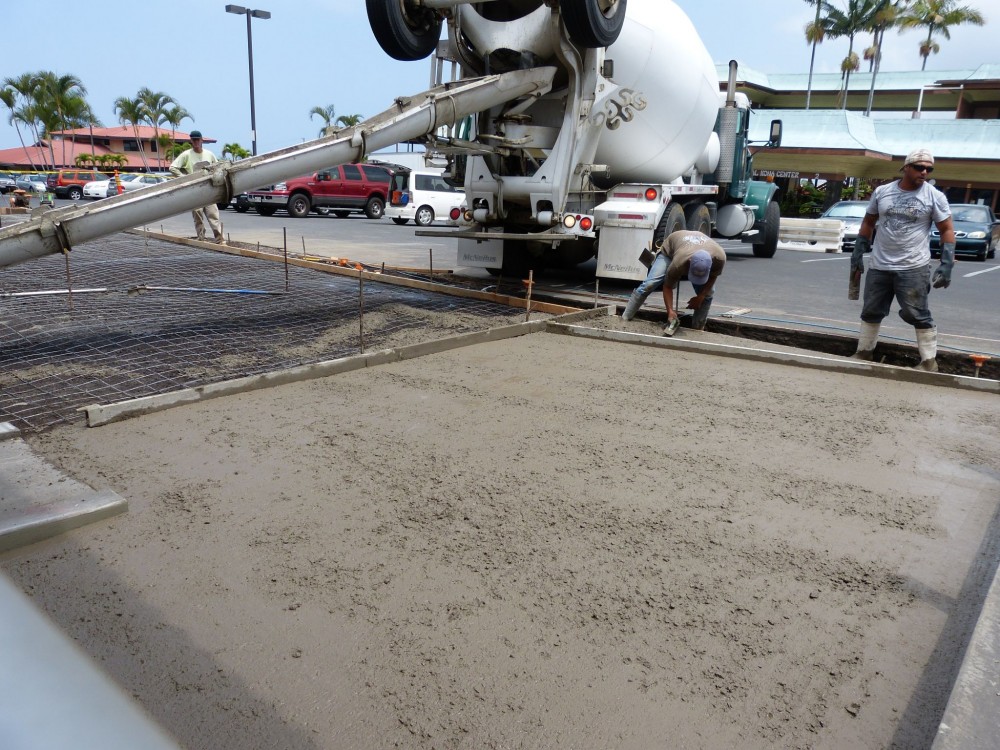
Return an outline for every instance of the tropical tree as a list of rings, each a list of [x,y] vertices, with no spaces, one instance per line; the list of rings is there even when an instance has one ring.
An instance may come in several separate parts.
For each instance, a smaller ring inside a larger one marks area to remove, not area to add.
[[[311,120],[314,116],[318,116],[324,123],[319,132],[318,137],[323,137],[327,131],[335,122],[335,108],[332,104],[325,107],[315,106],[309,112],[309,116]]]
[[[85,167],[88,165],[96,165],[97,161],[97,157],[92,154],[85,153],[77,154],[74,160],[75,166],[80,167]]]
[[[13,92],[12,97],[15,108],[11,112],[11,119],[18,129],[20,135],[20,124],[30,133],[32,145],[41,145],[40,125],[36,94],[38,87],[38,73],[24,73],[17,77],[7,77],[3,82],[4,89]],[[25,146],[25,151],[32,169],[36,168]],[[42,167],[46,166],[43,159]]]
[[[44,119],[51,123],[55,123],[61,132],[80,125],[82,114],[87,108],[85,97],[86,89],[79,78],[70,74],[58,76],[50,71],[43,71],[37,75],[36,103],[45,114],[39,119]],[[62,144],[62,152],[60,164],[66,165],[66,139],[64,134],[61,138]],[[50,136],[54,129],[46,127]]]
[[[191,113],[180,105],[175,104],[166,111],[164,117],[164,123],[171,125],[171,139],[176,141],[176,130],[184,119],[193,119]]]
[[[950,27],[968,24],[983,26],[986,20],[978,10],[969,6],[958,6],[955,0],[918,0],[899,18],[899,25],[904,29],[927,27],[927,38],[920,43],[919,53],[923,59],[922,70],[924,70],[929,56],[940,52],[940,46],[933,38],[935,33],[939,33],[946,39],[950,39]]]
[[[363,120],[363,116],[360,114],[354,114],[350,115],[343,115],[336,118],[335,124],[339,125],[344,128],[356,126]]]
[[[148,163],[144,151],[138,129],[139,125],[145,121],[145,112],[143,104],[138,98],[118,97],[115,101],[113,106],[121,124],[126,125],[131,125],[145,170],[149,171]]]
[[[8,85],[7,79],[0,90],[0,101],[8,110],[8,124],[14,126],[19,138],[27,160],[33,171],[35,169],[33,161],[24,139],[21,129],[22,119],[17,115],[19,95],[16,89]]]
[[[169,123],[167,117],[172,108],[178,106],[176,101],[164,92],[155,92],[144,86],[137,93],[136,99],[142,104],[144,118],[154,129],[156,143],[159,145],[160,125]],[[158,165],[162,168],[162,158],[158,149],[157,157]]]
[[[847,0],[844,10],[827,3],[826,30],[831,38],[849,38],[849,47],[848,54],[841,63],[842,83],[842,108],[846,109],[847,105],[851,73],[860,68],[860,58],[854,51],[854,43],[856,36],[872,28],[872,20],[881,0]]]
[[[871,47],[865,50],[865,56],[870,62],[871,81],[865,115],[869,117],[873,106],[876,80],[879,72],[882,56],[882,48],[885,32],[892,28],[898,27],[902,15],[906,10],[910,0],[880,0],[871,19],[871,31],[873,35],[873,43]]]
[[[243,147],[238,143],[228,143],[230,144],[225,144],[221,152],[223,158],[230,157],[234,162],[251,156],[251,152]]]
[[[810,4],[816,6],[816,15],[814,21],[806,25],[805,30],[806,41],[812,46],[811,54],[805,107],[806,111],[810,108],[812,80],[817,46],[824,40],[826,33],[826,29],[825,20],[822,16],[822,12],[827,4],[824,0],[805,0]]]

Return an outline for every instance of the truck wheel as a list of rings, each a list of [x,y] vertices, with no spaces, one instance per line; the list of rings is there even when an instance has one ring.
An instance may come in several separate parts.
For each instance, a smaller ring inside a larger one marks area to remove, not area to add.
[[[299,193],[292,196],[289,200],[287,207],[288,214],[294,218],[305,218],[310,213],[311,207],[311,203],[308,196],[302,193]]]
[[[435,217],[433,209],[429,206],[425,205],[418,208],[414,216],[415,223],[419,226],[428,226],[432,224]]]
[[[686,229],[690,231],[696,231],[711,237],[711,214],[709,208],[702,203],[696,201],[688,204],[684,207]]]
[[[333,213],[338,218],[344,219],[349,217],[351,211],[343,210],[334,210]]]
[[[393,217],[392,220],[395,224],[399,225],[403,225],[407,224],[408,220],[409,219],[398,217]]]
[[[313,209],[318,215],[323,216],[328,216],[332,211],[327,207],[314,207]]]
[[[381,47],[390,57],[402,61],[414,61],[428,57],[436,47],[441,35],[442,19],[432,10],[418,7],[409,0],[365,0],[370,26],[375,37]]]
[[[78,201],[82,196],[82,188],[75,186],[71,186],[67,191],[67,196],[70,200],[74,201]]]
[[[269,217],[274,215],[277,209],[275,206],[258,205],[254,207],[258,214],[262,216]]]
[[[670,234],[676,231],[680,231],[686,229],[686,223],[684,210],[682,206],[676,202],[672,202],[663,216],[653,235],[653,252],[656,252]]]
[[[384,202],[376,196],[372,196],[368,201],[364,209],[365,215],[370,219],[380,219],[384,212]]]
[[[618,37],[625,21],[627,0],[562,0],[560,4],[565,25],[573,42],[585,48],[609,47]]]
[[[771,258],[775,255],[777,247],[780,224],[780,208],[777,202],[772,200],[769,203],[765,211],[765,216],[762,229],[764,239],[764,243],[753,245],[753,253],[755,257],[764,258]]]

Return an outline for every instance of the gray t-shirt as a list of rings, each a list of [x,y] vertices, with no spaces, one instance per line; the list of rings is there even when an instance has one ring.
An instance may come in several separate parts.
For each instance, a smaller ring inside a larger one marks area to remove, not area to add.
[[[866,213],[879,215],[871,257],[871,268],[887,271],[907,270],[927,265],[930,261],[929,239],[931,226],[950,217],[951,213],[947,199],[941,191],[925,183],[916,190],[909,191],[899,188],[899,180],[876,188],[866,209]]]

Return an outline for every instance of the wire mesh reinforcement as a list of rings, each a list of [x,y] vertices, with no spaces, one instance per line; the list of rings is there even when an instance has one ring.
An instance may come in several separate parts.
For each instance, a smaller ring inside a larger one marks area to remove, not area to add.
[[[0,271],[0,421],[8,421],[25,431],[41,431],[59,424],[82,421],[81,406],[110,403],[359,353],[359,280],[291,267],[287,295],[283,264],[215,253],[123,233],[74,248],[70,257],[72,308],[67,293],[28,295],[24,293],[67,290],[66,265],[61,255],[41,258]],[[524,314],[497,304],[366,282],[364,286],[364,347],[370,350],[518,322]],[[205,291],[139,290],[142,286],[241,291]]]

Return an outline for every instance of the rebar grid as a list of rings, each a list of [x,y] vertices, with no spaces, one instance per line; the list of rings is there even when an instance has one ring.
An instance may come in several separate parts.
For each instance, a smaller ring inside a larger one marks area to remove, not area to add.
[[[359,280],[295,267],[289,268],[290,290],[286,294],[283,264],[220,254],[122,233],[76,247],[70,254],[71,289],[108,288],[107,292],[81,292],[70,295],[8,296],[13,293],[67,289],[64,259],[51,255],[0,271],[0,343],[0,419],[31,433],[82,420],[81,406],[110,403],[359,353]],[[517,321],[523,313],[497,304],[366,282],[364,288],[365,350],[384,348],[408,330],[410,342],[477,330]],[[241,293],[138,291],[142,285],[245,291]],[[434,328],[423,337],[415,330],[426,327]],[[250,291],[270,291],[278,294],[254,294]]]

